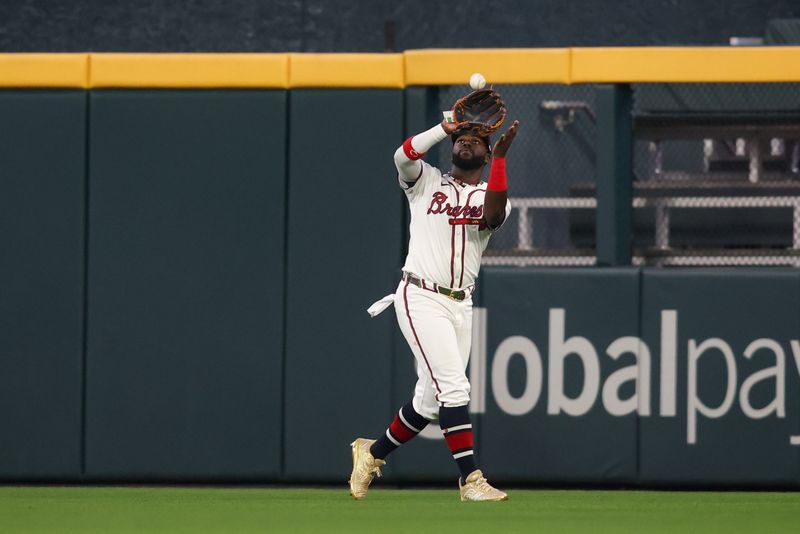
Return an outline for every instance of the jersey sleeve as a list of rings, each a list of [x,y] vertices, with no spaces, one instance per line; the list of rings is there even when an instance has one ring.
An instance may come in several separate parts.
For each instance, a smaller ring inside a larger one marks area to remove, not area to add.
[[[394,160],[398,173],[400,186],[408,193],[418,191],[430,179],[432,167],[423,161],[422,157],[438,143],[447,137],[447,133],[441,124],[437,124],[428,130],[408,138],[395,152]]]
[[[400,187],[404,190],[406,194],[410,196],[418,194],[423,190],[428,182],[435,178],[435,174],[434,167],[422,160],[416,160],[421,165],[417,179],[413,181],[408,181],[402,174],[398,174],[398,180]]]

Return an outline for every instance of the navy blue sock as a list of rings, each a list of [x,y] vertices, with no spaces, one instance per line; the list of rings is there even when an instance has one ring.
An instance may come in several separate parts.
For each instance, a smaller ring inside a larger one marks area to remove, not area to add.
[[[370,449],[370,453],[376,458],[383,459],[402,444],[410,440],[414,437],[426,427],[429,421],[414,410],[411,401],[401,408],[391,424],[384,434],[376,440]]]
[[[467,405],[456,407],[441,407],[439,413],[439,422],[448,446],[461,472],[462,480],[466,480],[467,476],[477,469],[475,463],[473,449],[473,437],[472,426]]]

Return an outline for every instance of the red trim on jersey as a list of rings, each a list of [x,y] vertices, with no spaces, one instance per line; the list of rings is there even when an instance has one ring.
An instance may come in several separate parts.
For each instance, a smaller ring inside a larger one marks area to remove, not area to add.
[[[466,221],[471,221],[462,224],[474,224],[479,226],[479,230],[483,230],[485,227],[485,223],[482,218],[478,219],[463,219]],[[473,194],[480,192],[485,193],[486,189],[477,188],[470,192],[468,196],[466,201],[465,206],[470,206],[470,202]]]
[[[427,287],[425,279],[421,278],[419,278],[419,279],[421,283],[421,288],[435,293],[438,293],[438,287],[436,283],[434,281],[432,287]]]
[[[507,191],[506,158],[493,158],[489,176],[487,190],[500,192]]]
[[[461,272],[459,282],[459,288],[461,288],[463,284],[463,280],[465,256],[465,244],[466,228],[462,228],[461,232],[462,234],[462,238],[461,261]]]
[[[417,151],[413,148],[412,143],[413,136],[405,140],[402,146],[405,154],[410,160],[418,160],[422,158],[426,153],[421,153]]]
[[[473,448],[473,431],[468,431],[445,435],[445,438],[447,445],[451,452],[460,450]]]
[[[416,433],[411,430],[404,425],[397,415],[395,417],[390,426],[389,429],[392,434],[399,442],[404,443],[416,436]]]
[[[455,254],[454,256],[455,250],[455,228],[454,224],[451,228],[451,278],[450,282],[449,287],[452,288],[454,283],[454,260]]]
[[[476,193],[481,192],[485,193],[487,189],[476,188],[476,189],[470,192],[467,198],[467,202],[466,202],[465,206],[469,206],[472,195]]]
[[[407,289],[410,282],[407,278],[404,288],[404,303],[406,310],[406,314],[413,334],[430,374],[432,380],[437,390],[437,394],[435,396],[436,401],[438,402],[441,391],[437,381],[434,376],[431,368],[413,324],[408,304],[407,293]]]
[[[450,220],[450,225],[478,225],[480,230],[483,223],[483,219],[469,218],[455,218]],[[461,270],[458,288],[463,288],[463,281],[465,258],[465,254],[466,242],[465,237],[466,233],[464,228],[462,228],[461,268]],[[485,192],[485,189],[475,189],[468,194],[465,204],[465,208],[470,206],[470,202],[473,195],[478,192]],[[453,281],[451,281],[451,288],[452,286]]]
[[[453,219],[449,219],[449,224],[454,226],[467,225],[477,225],[481,224],[482,219],[470,218],[455,218]]]
[[[452,233],[451,234],[451,278],[449,287],[451,288],[454,287],[455,276],[454,275],[455,249],[455,232],[456,226],[451,224]],[[457,187],[450,181],[448,181],[448,185],[452,187],[456,195],[456,207],[460,207],[460,195]],[[463,249],[462,254],[463,256]]]

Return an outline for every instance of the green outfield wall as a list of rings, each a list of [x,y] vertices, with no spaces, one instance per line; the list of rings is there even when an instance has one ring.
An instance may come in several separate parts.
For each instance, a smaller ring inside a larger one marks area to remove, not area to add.
[[[284,133],[287,94],[283,91],[149,91],[111,90],[92,92],[89,99],[89,176],[85,437],[85,476],[101,478],[265,478],[280,474],[283,356],[285,274],[284,269],[286,137]]]
[[[7,89],[0,92],[0,240],[0,481],[294,481],[344,483],[350,470],[349,442],[358,435],[378,435],[411,393],[415,377],[411,354],[390,311],[369,320],[366,306],[396,288],[407,236],[407,207],[397,184],[391,155],[407,134],[427,126],[433,100],[425,88],[208,89]],[[479,463],[497,480],[528,483],[682,486],[733,485],[799,487],[800,476],[800,271],[789,269],[642,269],[626,267],[620,220],[605,235],[610,267],[565,269],[485,268],[478,287],[471,381]],[[458,473],[434,428],[390,458],[388,480],[452,482]],[[619,203],[625,164],[605,162],[608,198]]]
[[[401,90],[304,89],[290,92],[288,200],[286,267],[286,334],[284,400],[284,476],[290,479],[313,480],[339,480],[348,473],[349,444],[362,427],[381,427],[393,409],[391,394],[393,325],[388,313],[372,322],[365,310],[373,301],[387,293],[396,282],[396,271],[402,259],[404,215],[403,197],[396,186],[392,153],[403,133],[403,94]]]
[[[85,283],[85,243],[87,119],[87,93],[82,91],[43,90],[39,91],[8,90],[0,92],[0,241],[2,248],[0,255],[0,436],[0,477],[38,479],[80,477],[82,466],[82,422],[84,373]]]

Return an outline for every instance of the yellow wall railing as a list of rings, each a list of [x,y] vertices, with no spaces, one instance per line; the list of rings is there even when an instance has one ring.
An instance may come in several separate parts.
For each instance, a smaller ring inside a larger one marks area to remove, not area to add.
[[[381,54],[249,53],[12,53],[0,54],[0,87],[123,88],[263,88],[341,87],[400,88],[415,85],[438,85],[465,84],[471,72],[482,72],[491,83],[502,84],[554,83],[719,82],[800,82],[800,46],[780,47],[653,47],[510,49],[433,49]]]

